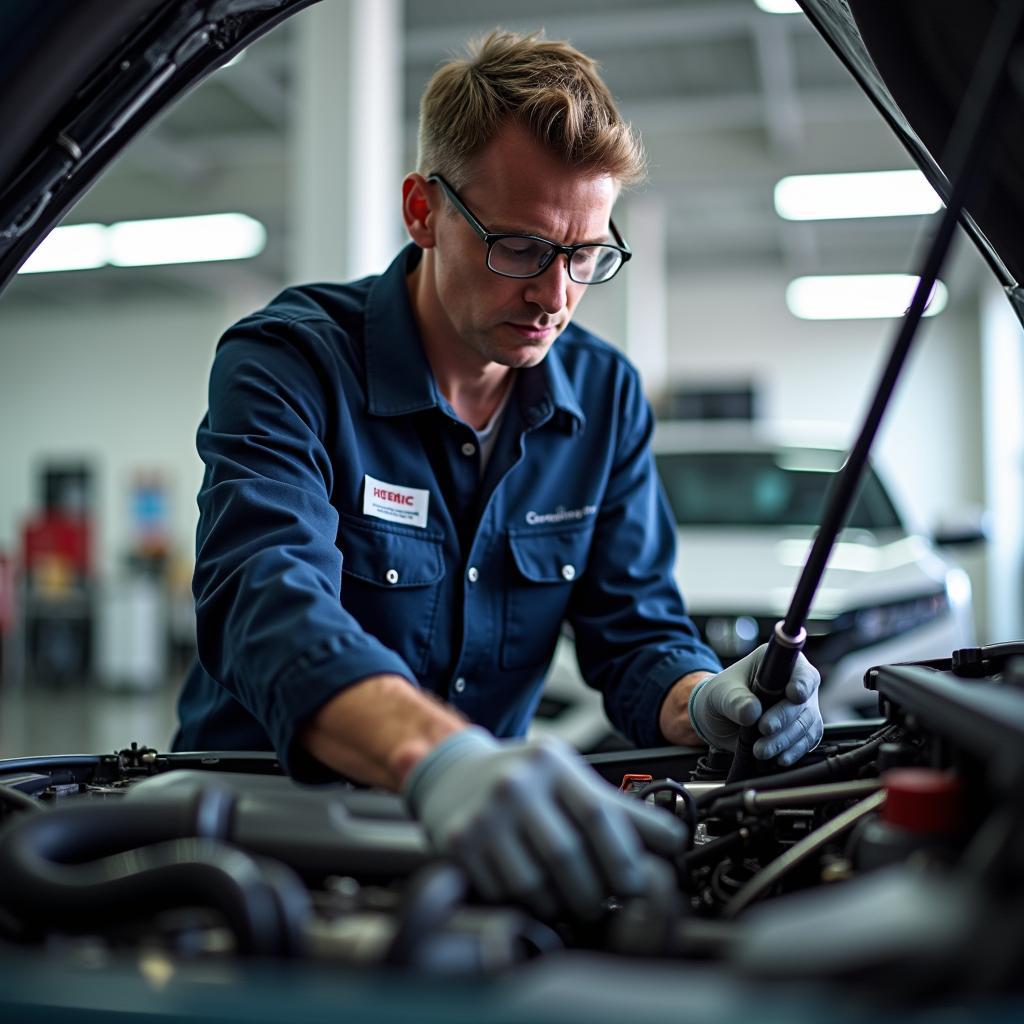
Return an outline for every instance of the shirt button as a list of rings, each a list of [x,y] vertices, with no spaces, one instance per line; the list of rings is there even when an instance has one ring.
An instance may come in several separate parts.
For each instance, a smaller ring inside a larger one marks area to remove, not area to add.
[[[461,677],[456,680],[454,684],[454,688],[457,693],[461,693],[465,691],[466,685],[466,680]]]
[[[399,573],[393,568],[386,571],[385,576],[386,581],[390,584],[396,584],[399,579]]]
[[[468,457],[474,455],[476,451],[476,446],[470,442],[466,442],[461,447],[462,454]]]
[[[571,564],[564,564],[561,569],[561,575],[565,580],[570,581],[574,579],[576,572],[575,567]]]
[[[470,566],[467,572],[467,576],[470,583],[475,583],[479,580],[479,571],[477,567],[473,566]]]

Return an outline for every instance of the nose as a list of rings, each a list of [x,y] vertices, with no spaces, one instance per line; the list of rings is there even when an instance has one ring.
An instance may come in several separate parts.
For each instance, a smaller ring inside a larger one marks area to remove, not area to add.
[[[559,254],[540,276],[527,279],[524,296],[529,302],[537,304],[546,314],[555,315],[565,308],[567,301],[567,294],[570,281],[568,274],[568,260],[564,254]]]

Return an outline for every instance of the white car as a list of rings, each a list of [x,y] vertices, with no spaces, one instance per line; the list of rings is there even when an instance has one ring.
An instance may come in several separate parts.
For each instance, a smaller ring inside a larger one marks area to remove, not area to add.
[[[659,471],[677,522],[676,576],[691,617],[724,664],[729,664],[767,640],[775,623],[784,617],[821,516],[827,487],[846,452],[828,444],[786,442],[751,424],[664,422],[658,426],[653,445]],[[877,699],[863,687],[863,673],[873,665],[940,657],[974,643],[971,586],[966,573],[940,553],[931,540],[911,532],[875,469],[870,467],[855,506],[834,548],[808,617],[805,653],[822,674],[820,704],[826,721],[877,713]],[[605,748],[608,730],[599,695],[587,689],[580,679],[570,638],[565,637],[557,649],[536,731],[554,731],[583,749]]]

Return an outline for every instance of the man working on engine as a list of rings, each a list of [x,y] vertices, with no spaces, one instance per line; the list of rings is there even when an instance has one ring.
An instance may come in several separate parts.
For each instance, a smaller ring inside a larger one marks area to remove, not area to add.
[[[792,763],[821,739],[816,671],[800,658],[782,703],[765,713],[749,690],[759,651],[724,672],[688,619],[672,576],[675,531],[648,451],[653,421],[636,373],[620,353],[569,321],[586,288],[610,280],[630,255],[610,216],[620,188],[643,178],[643,152],[589,59],[564,43],[494,32],[469,58],[444,65],[429,82],[421,108],[419,168],[403,180],[402,211],[411,242],[379,279],[293,288],[229,330],[218,347],[198,446],[205,463],[195,580],[200,658],[182,693],[176,749],[275,749],[287,771],[301,781],[346,776],[402,792],[436,847],[460,860],[485,898],[519,898],[542,916],[565,910],[591,917],[608,894],[624,896],[641,889],[643,850],[669,855],[682,848],[683,827],[667,814],[620,796],[561,744],[523,742],[563,620],[572,623],[583,676],[603,693],[610,720],[637,744],[733,744],[740,725],[759,721],[758,756]]]

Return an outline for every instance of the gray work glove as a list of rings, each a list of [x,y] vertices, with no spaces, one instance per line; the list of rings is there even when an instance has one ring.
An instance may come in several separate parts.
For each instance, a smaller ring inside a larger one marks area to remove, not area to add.
[[[584,919],[598,916],[603,901],[609,894],[622,897],[644,895],[649,876],[642,868],[646,849],[668,856],[682,852],[687,836],[685,825],[670,814],[619,793],[598,776],[574,751],[559,741],[498,741],[480,727],[470,727],[447,738],[416,765],[403,785],[403,794],[437,850],[463,865],[481,896],[491,902],[512,899],[525,903],[537,916],[548,919],[564,909]]]
[[[688,705],[690,722],[696,732],[711,747],[734,750],[741,727],[756,723],[762,735],[753,746],[754,757],[764,760],[777,759],[778,764],[788,767],[819,744],[823,735],[823,723],[818,704],[819,673],[801,653],[798,657],[783,699],[763,714],[760,702],[751,691],[755,675],[767,648],[765,643],[728,668],[698,684],[691,693]]]

